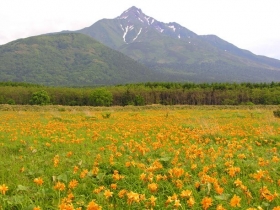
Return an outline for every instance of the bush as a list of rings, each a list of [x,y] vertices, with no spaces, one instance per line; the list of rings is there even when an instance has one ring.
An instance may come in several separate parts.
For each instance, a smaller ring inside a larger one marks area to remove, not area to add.
[[[274,116],[278,118],[280,118],[280,110],[277,110],[273,111]]]
[[[256,105],[254,103],[249,101],[250,102],[246,102],[244,105],[252,106]]]
[[[228,99],[224,99],[222,103],[224,105],[237,105],[237,104],[236,100]]]
[[[109,119],[111,115],[111,113],[110,113],[106,112],[108,113],[103,113],[102,115],[103,119]]]
[[[138,95],[135,96],[135,101],[134,99],[135,103],[136,106],[141,106],[145,105],[145,101],[143,97],[144,96]]]
[[[112,93],[107,90],[103,88],[102,88],[92,91],[94,92],[90,95],[89,102],[90,100],[90,105],[97,106],[109,106],[111,105],[113,101],[113,97]]]
[[[14,100],[12,99],[8,99],[7,102],[7,104],[11,105],[15,105],[16,104]]]
[[[32,99],[31,97],[30,103],[33,105],[45,105],[50,104],[50,98],[48,94],[45,90],[41,90],[41,91],[36,92],[32,94]]]

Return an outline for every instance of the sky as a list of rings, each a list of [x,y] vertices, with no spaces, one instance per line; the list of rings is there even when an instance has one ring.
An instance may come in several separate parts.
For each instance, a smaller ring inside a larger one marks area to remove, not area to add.
[[[7,0],[0,0],[0,46],[17,39],[53,32],[65,30],[77,30],[91,25],[102,18],[113,19],[132,6],[138,7],[147,15],[165,23],[176,22],[199,35],[203,35],[214,34],[242,49],[248,50],[258,55],[263,55],[280,60],[280,0],[171,0],[112,0]]]

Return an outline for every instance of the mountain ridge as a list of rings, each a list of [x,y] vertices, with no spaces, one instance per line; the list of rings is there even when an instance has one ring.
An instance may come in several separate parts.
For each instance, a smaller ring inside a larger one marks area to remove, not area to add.
[[[250,50],[241,49],[226,41],[215,35],[199,35],[203,38],[208,40],[207,41],[213,45],[222,49],[222,48],[235,54],[238,55],[242,54],[242,56],[247,57],[254,60],[267,63],[268,61],[269,63],[269,64],[277,68],[280,68],[280,60],[274,58],[270,58],[266,56],[260,55],[256,55],[249,51]],[[223,47],[219,46],[222,45]],[[266,60],[269,59],[269,61]]]
[[[38,83],[47,85],[88,86],[96,85],[156,81],[179,82],[265,82],[280,81],[280,60],[255,55],[249,51],[241,49],[215,35],[198,35],[194,32],[175,22],[163,23],[145,14],[138,7],[131,7],[113,19],[101,19],[89,26],[75,31],[63,31],[22,39],[0,46],[0,81],[14,81]],[[68,37],[74,36],[75,43]]]
[[[134,6],[132,6],[114,19],[104,19],[100,20],[88,27],[76,31],[76,32],[86,34],[96,39],[102,43],[125,54],[138,61],[144,64],[151,61],[152,58],[147,56],[147,51],[136,44],[137,47],[133,50],[133,47],[128,45],[135,45],[134,42],[140,42],[152,51],[156,51],[173,52],[177,50],[178,54],[174,55],[176,62],[191,64],[198,63],[210,63],[224,61],[238,66],[243,65],[245,68],[249,66],[254,67],[272,70],[280,70],[280,60],[270,58],[263,56],[258,56],[246,50],[243,50],[220,38],[216,38],[220,44],[217,44],[211,39],[212,35],[197,35],[197,34],[175,22],[165,23],[159,21],[143,13],[142,10]],[[166,46],[162,46],[160,50],[158,45],[153,49],[154,42],[157,43],[162,39],[162,45],[169,45],[166,43],[174,42],[174,39],[179,40],[181,46],[184,46],[185,51],[179,46]],[[162,55],[155,63],[169,62],[168,61],[167,55]],[[183,54],[187,54],[187,59],[178,59]],[[187,60],[187,62],[182,62],[182,60]]]

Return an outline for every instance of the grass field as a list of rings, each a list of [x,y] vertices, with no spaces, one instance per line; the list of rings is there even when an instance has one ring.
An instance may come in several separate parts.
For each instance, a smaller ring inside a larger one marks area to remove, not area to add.
[[[274,118],[272,108],[262,107],[190,107],[186,106],[170,107],[159,106],[139,107],[112,107],[108,108],[72,107],[0,106],[0,209],[28,209],[32,210],[45,209],[61,209],[65,210],[76,209],[179,209],[257,209],[280,210],[280,118]]]

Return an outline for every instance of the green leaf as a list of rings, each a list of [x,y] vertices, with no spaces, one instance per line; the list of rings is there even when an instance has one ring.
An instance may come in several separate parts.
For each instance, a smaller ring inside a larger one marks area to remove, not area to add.
[[[57,178],[57,180],[65,182],[67,182],[68,178],[67,179],[67,174],[63,173],[64,174],[60,174]]]
[[[262,202],[262,206],[269,207],[270,205],[270,204],[266,202]]]
[[[11,205],[18,205],[23,203],[25,198],[23,198],[25,197],[20,195],[16,195],[14,196],[13,196],[9,199],[8,204]]]
[[[18,185],[16,190],[19,191],[27,191],[30,189],[26,186],[20,185]]]
[[[171,157],[163,157],[158,160],[165,162],[166,162],[170,161]]]
[[[107,174],[104,173],[100,173],[95,177],[99,180],[103,180],[105,175]]]
[[[224,200],[225,201],[229,199],[230,195],[228,194],[221,194],[223,195],[215,196],[214,196],[216,200]]]

